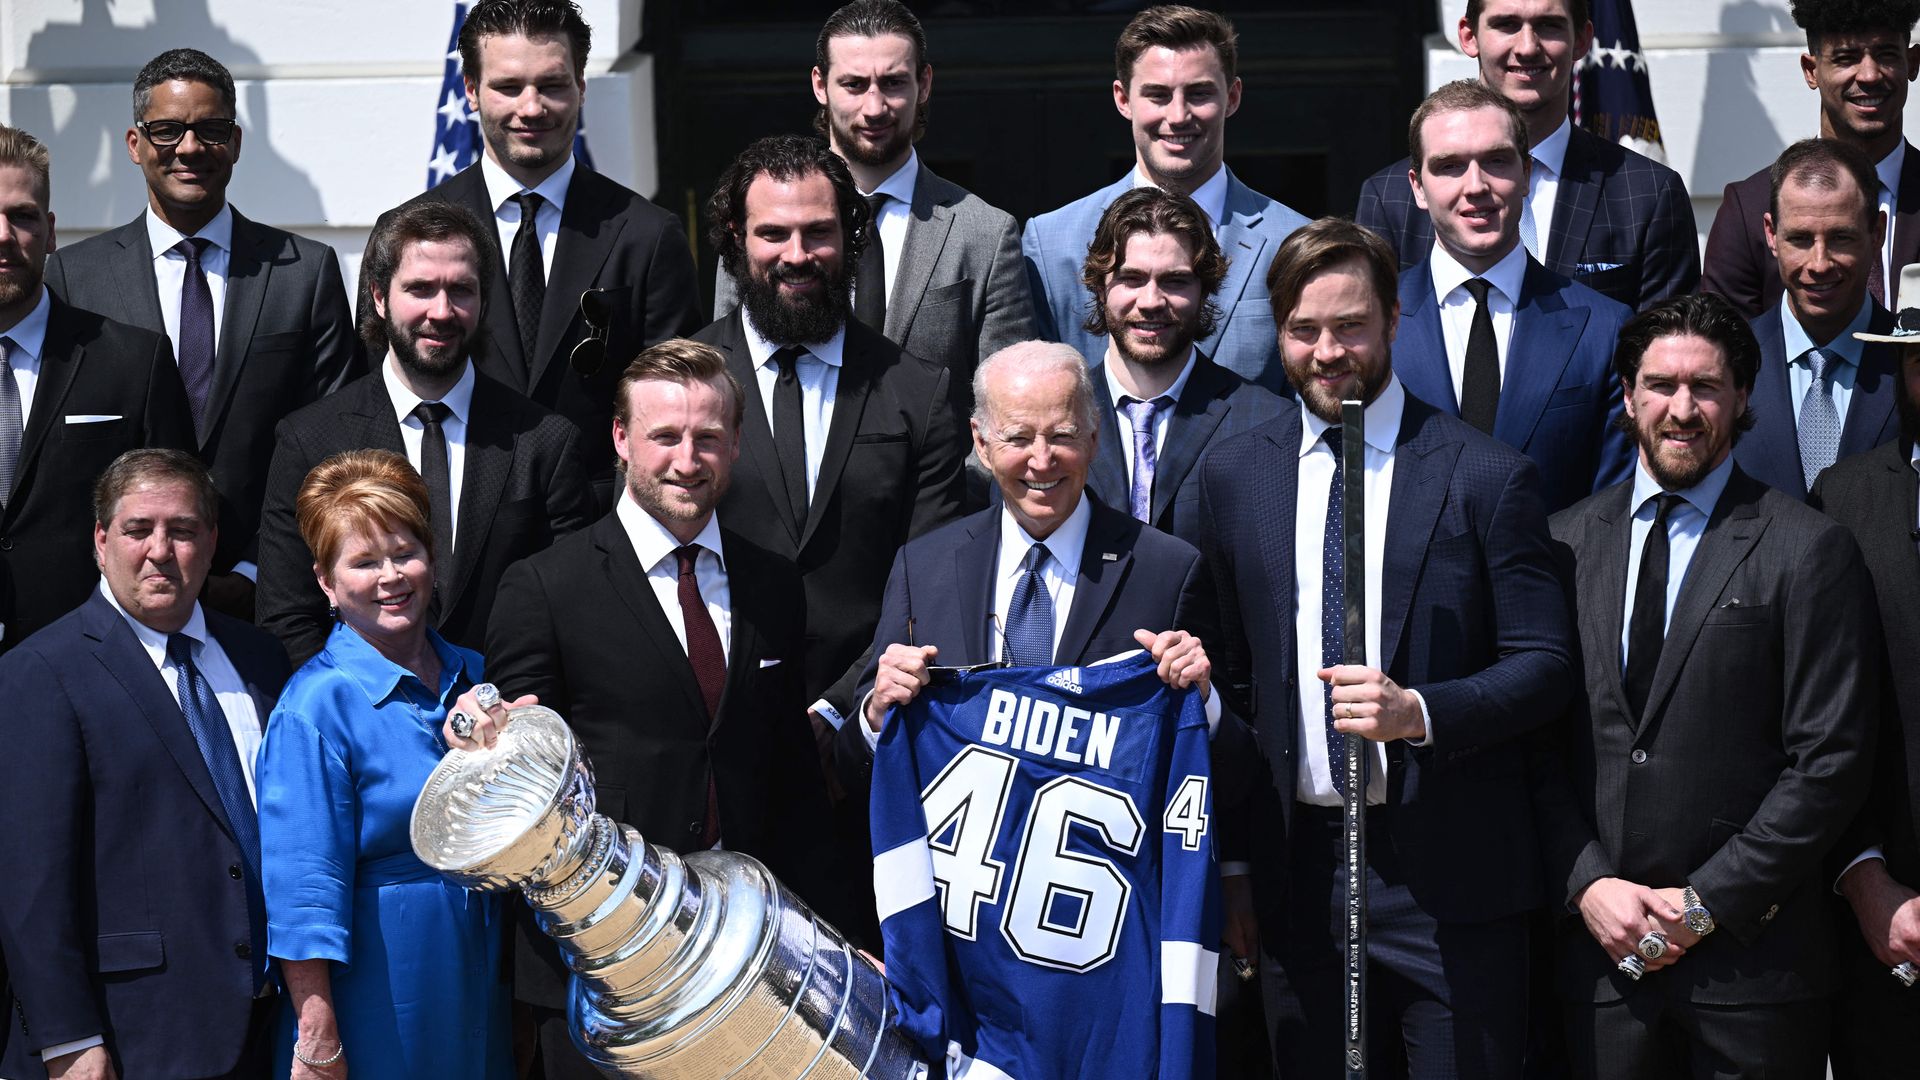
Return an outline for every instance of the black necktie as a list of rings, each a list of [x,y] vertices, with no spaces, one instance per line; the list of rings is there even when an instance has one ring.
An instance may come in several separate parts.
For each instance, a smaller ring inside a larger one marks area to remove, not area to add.
[[[1490,283],[1481,277],[1463,283],[1476,303],[1465,353],[1460,404],[1460,417],[1482,432],[1491,433],[1495,425],[1501,381],[1497,343],[1487,299]]]
[[[808,462],[802,404],[802,394],[797,367],[799,359],[806,351],[793,345],[776,350],[772,358],[778,369],[773,405],[773,435],[787,494],[791,514],[795,523],[804,526],[809,511]]]
[[[23,413],[19,391],[9,359],[16,346],[10,337],[0,337],[0,508],[4,508],[11,497],[23,435]]]
[[[886,309],[886,277],[885,254],[880,238],[878,224],[881,211],[889,197],[881,192],[865,196],[870,212],[863,248],[857,265],[854,316],[872,329],[884,334]]]
[[[1344,631],[1345,605],[1344,597],[1345,571],[1344,504],[1342,425],[1334,425],[1322,433],[1334,460],[1323,532],[1321,619],[1321,663],[1324,668],[1346,664]],[[1346,793],[1346,735],[1335,729],[1331,683],[1323,683],[1323,709],[1330,775],[1335,790],[1344,797]]]
[[[1672,511],[1684,501],[1680,495],[1664,493],[1657,498],[1657,513],[1644,543],[1634,594],[1634,606],[1631,618],[1625,680],[1625,690],[1636,721],[1643,715],[1663,645],[1665,631],[1670,550],[1667,524]]]
[[[199,237],[191,237],[182,241],[174,247],[186,260],[179,310],[179,339],[176,350],[177,363],[188,397],[197,432],[204,433],[207,421],[205,411],[212,387],[216,347],[212,297],[202,265],[202,257],[212,241]]]
[[[438,587],[452,563],[453,538],[449,451],[443,426],[444,420],[451,415],[450,407],[438,401],[418,404],[411,414],[423,424],[420,460],[420,472],[428,491],[435,550],[436,603],[438,594],[445,591]]]
[[[678,565],[678,582],[677,595],[683,618],[688,658],[695,675],[711,724],[717,715],[726,680],[726,657],[716,626],[699,590],[696,569],[700,545],[685,545],[674,550]],[[717,786],[710,766],[707,788],[707,807],[702,839],[703,847],[712,848],[720,839],[717,801]]]
[[[509,265],[509,287],[523,354],[529,373],[537,367],[535,350],[545,289],[545,272],[536,225],[537,214],[543,200],[537,193],[523,191],[512,198],[520,208],[520,221],[512,243]]]

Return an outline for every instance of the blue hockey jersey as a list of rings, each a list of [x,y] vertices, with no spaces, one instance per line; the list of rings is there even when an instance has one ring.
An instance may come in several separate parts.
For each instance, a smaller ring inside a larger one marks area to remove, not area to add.
[[[1213,1017],[1221,924],[1211,819],[1208,728],[1197,692],[1170,690],[1143,652],[1093,667],[993,669],[935,682],[887,722],[875,756],[871,805],[875,881],[888,967],[902,1025],[937,1060],[964,1067],[969,1080],[1121,1077],[1172,1080],[1213,1076]]]

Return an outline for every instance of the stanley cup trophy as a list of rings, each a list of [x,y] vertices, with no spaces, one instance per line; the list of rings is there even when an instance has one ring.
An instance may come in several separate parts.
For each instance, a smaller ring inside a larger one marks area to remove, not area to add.
[[[427,865],[468,888],[495,891],[520,889],[571,968],[569,1015],[575,1043],[592,1063],[610,1076],[680,1080],[729,1077],[738,1080],[906,1080],[927,1075],[915,1045],[891,1026],[884,976],[753,858],[716,850],[682,857],[595,812],[593,774],[571,731],[554,711],[537,706],[515,709],[492,749],[452,752],[433,770],[410,819],[413,848]]]

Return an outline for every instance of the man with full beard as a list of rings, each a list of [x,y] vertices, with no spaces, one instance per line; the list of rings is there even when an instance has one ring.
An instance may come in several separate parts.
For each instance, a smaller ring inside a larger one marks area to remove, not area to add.
[[[1198,514],[1199,461],[1218,442],[1280,415],[1282,398],[1214,362],[1195,345],[1211,334],[1219,312],[1214,298],[1229,268],[1203,212],[1188,196],[1146,186],[1121,195],[1103,213],[1081,275],[1093,301],[1086,331],[1107,340],[1103,359],[1093,367],[1094,384],[1100,392],[1100,435],[1089,487],[1106,504],[1197,546],[1203,526]]]
[[[1342,1070],[1343,937],[1337,930],[1346,882],[1342,816],[1346,739],[1365,738],[1370,1038],[1381,1075],[1518,1078],[1526,1035],[1528,944],[1525,913],[1541,900],[1540,853],[1524,775],[1528,737],[1560,712],[1571,686],[1570,627],[1551,556],[1538,471],[1522,455],[1408,394],[1394,373],[1391,352],[1397,317],[1397,261],[1384,240],[1350,221],[1328,217],[1293,232],[1275,256],[1267,281],[1286,372],[1304,405],[1216,447],[1201,465],[1202,548],[1216,589],[1221,627],[1208,646],[1226,712],[1250,721],[1268,767],[1252,783],[1249,822],[1263,996],[1280,1076],[1330,1076]],[[1365,664],[1345,664],[1341,401],[1365,401]]]
[[[1761,360],[1757,337],[1725,299],[1704,294],[1676,297],[1635,316],[1622,330],[1615,360],[1639,457],[1633,477],[1554,516],[1552,525],[1575,613],[1581,683],[1560,734],[1565,747],[1536,772],[1536,806],[1545,839],[1549,907],[1564,912],[1556,942],[1556,988],[1565,1008],[1568,1053],[1576,1077],[1764,1076],[1813,1080],[1826,1076],[1828,1002],[1836,947],[1828,908],[1835,877],[1826,859],[1864,801],[1871,781],[1881,650],[1870,577],[1847,529],[1747,475],[1733,457]]]
[[[913,146],[926,132],[933,73],[920,20],[900,0],[853,0],[830,15],[819,33],[810,88],[820,107],[814,126],[844,161],[871,213],[854,293],[854,316],[908,351],[950,368],[956,393],[970,393],[971,375],[981,357],[1034,335],[1032,300],[1014,217],[934,173],[917,155]],[[717,272],[714,317],[725,317],[739,302],[739,284],[724,264]]]
[[[279,636],[297,666],[320,650],[333,623],[294,515],[295,497],[309,470],[331,455],[354,449],[384,449],[404,454],[426,481],[433,513],[436,583],[430,614],[441,634],[453,644],[480,649],[500,578],[509,565],[588,523],[596,515],[574,425],[476,369],[474,358],[486,352],[485,311],[495,272],[491,241],[476,215],[456,204],[422,200],[385,215],[368,240],[362,271],[370,296],[357,315],[369,357],[385,358],[371,374],[290,415],[278,425],[261,528],[257,612],[259,624]]]

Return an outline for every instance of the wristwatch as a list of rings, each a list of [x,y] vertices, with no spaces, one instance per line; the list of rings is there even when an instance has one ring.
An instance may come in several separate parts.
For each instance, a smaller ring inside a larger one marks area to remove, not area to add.
[[[1682,891],[1683,909],[1683,919],[1690,930],[1702,937],[1712,934],[1716,927],[1715,920],[1691,885],[1685,885]]]

